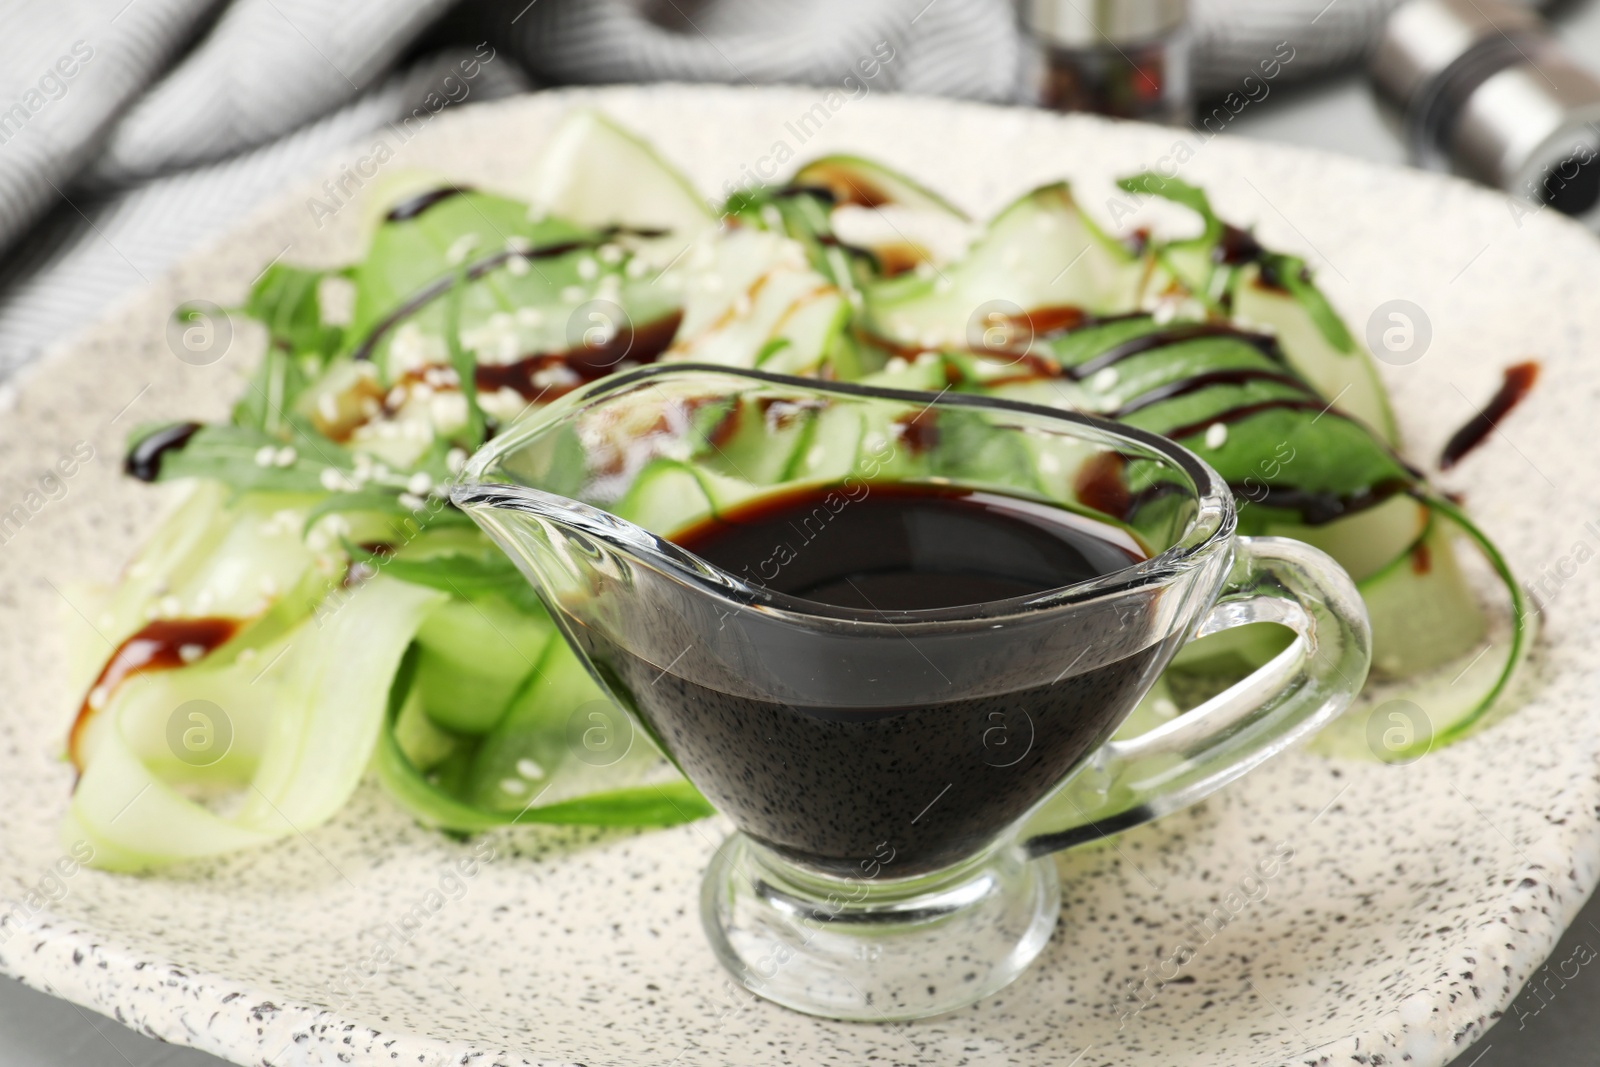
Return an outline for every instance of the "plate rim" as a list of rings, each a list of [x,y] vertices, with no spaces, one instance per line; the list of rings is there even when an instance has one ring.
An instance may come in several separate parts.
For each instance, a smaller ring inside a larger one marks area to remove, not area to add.
[[[352,1035],[362,1035],[369,1051],[382,1043],[383,1060],[397,1050],[427,1064],[482,1062],[522,1067],[555,1061],[525,1059],[524,1052],[440,1039],[412,1030],[377,1031],[357,1017],[290,998],[212,970],[188,968],[118,940],[114,933],[64,918],[45,907],[22,921],[10,940],[28,942],[28,951],[0,955],[0,972],[38,990],[131,1026],[130,1017],[143,1016],[132,991],[154,985],[179,991],[190,1008],[230,1017],[241,1039],[232,1043],[217,1035],[226,1031],[185,1028],[176,1013],[164,1014],[164,1027],[146,1021],[134,1029],[162,1040],[240,1062],[264,1062],[279,1034],[288,1036],[279,1046],[296,1048],[292,1062],[339,1064]],[[36,379],[114,324],[132,317],[155,297],[171,290],[183,273],[216,256],[233,238],[287,215],[337,172],[342,155],[368,135],[360,135],[309,170],[309,176],[257,204],[226,230],[187,251],[155,279],[120,298],[0,383],[0,417],[8,416]],[[1444,1033],[1471,1034],[1470,1046],[1488,1031],[1477,1022],[1498,1019],[1554,948],[1600,879],[1594,863],[1584,864],[1587,892],[1568,901],[1563,916],[1532,905],[1534,889],[1515,888],[1503,900],[1502,913],[1516,911],[1519,901],[1555,920],[1544,931],[1523,930],[1541,943],[1504,1003],[1455,1004],[1441,992],[1416,1011],[1420,990],[1375,1018],[1360,1033],[1304,1051],[1296,1059],[1360,1049],[1376,1051],[1397,1035],[1442,1032],[1428,1019],[1451,1021]],[[524,108],[605,107],[610,100],[669,92],[723,99],[813,100],[815,91],[793,86],[728,86],[665,82],[640,85],[552,88],[474,104],[443,117],[453,126],[502,121]],[[1235,138],[1223,142],[1224,153],[1264,151],[1400,180],[1431,184],[1456,196],[1500,200],[1504,195],[1449,175],[1382,166],[1325,149]],[[893,104],[1003,114],[1016,108],[915,94],[882,94]],[[1166,129],[1081,115],[1047,116],[1064,124],[1098,128],[1100,136],[1122,136],[1121,129]],[[107,986],[73,980],[87,971],[80,959],[128,980],[110,994]],[[1576,221],[1542,211],[1536,225],[1563,227],[1589,235]],[[1600,854],[1599,827],[1584,835],[1591,854]],[[1472,940],[1484,947],[1499,938],[1489,929]],[[0,891],[0,908],[10,908],[21,901]],[[1446,1052],[1446,1059],[1466,1049],[1465,1044]]]

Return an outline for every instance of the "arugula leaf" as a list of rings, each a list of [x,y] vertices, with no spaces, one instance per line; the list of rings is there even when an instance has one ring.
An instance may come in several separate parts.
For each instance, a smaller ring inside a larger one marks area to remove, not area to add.
[[[376,553],[346,542],[346,549],[354,559],[368,564],[385,576],[449,593],[464,599],[493,595],[503,597],[521,610],[531,613],[542,613],[544,609],[541,601],[521,573],[506,555],[490,544],[477,552],[458,551],[416,556]]]
[[[265,353],[260,364],[251,376],[248,389],[235,404],[231,413],[231,422],[240,427],[257,430],[276,438],[282,438],[290,428],[289,407],[310,382],[297,359],[287,350],[272,345]]]
[[[1154,172],[1145,172],[1140,174],[1121,179],[1116,184],[1125,191],[1157,196],[1188,208],[1200,216],[1205,225],[1205,239],[1214,240],[1222,233],[1223,223],[1216,215],[1205,192],[1199,188],[1179,179],[1167,177]]]
[[[575,824],[626,827],[669,827],[715,815],[715,808],[686,779],[584,795],[565,802],[530,808],[507,821],[513,823]]]
[[[213,479],[240,491],[271,491],[324,493],[329,490],[323,479],[330,468],[346,477],[354,465],[348,450],[299,426],[292,426],[295,444],[286,444],[282,439],[249,426],[215,424],[202,426],[181,446],[162,455],[156,480],[165,481],[191,477]],[[130,449],[162,426],[141,425],[130,436]]]
[[[1282,285],[1302,306],[1308,316],[1326,341],[1341,353],[1355,352],[1355,343],[1343,321],[1311,279],[1305,261],[1298,257],[1274,253],[1264,253],[1262,257],[1262,269],[1271,272]]]
[[[321,519],[329,514],[362,513],[378,514],[401,522],[414,522],[418,530],[435,527],[464,528],[476,528],[470,517],[452,506],[418,508],[410,507],[400,501],[398,492],[379,489],[364,489],[359,491],[327,494],[309,509],[304,529],[308,531]]]
[[[470,449],[476,450],[485,441],[486,419],[478,400],[476,380],[476,358],[461,342],[461,315],[463,295],[467,281],[464,265],[458,272],[457,281],[446,297],[445,337],[452,366],[456,372],[462,394],[466,401],[468,415],[467,442]]]
[[[1278,280],[1303,306],[1307,314],[1330,345],[1342,352],[1354,352],[1354,342],[1340,317],[1309,278],[1305,261],[1299,257],[1264,251],[1260,257],[1262,269],[1275,275]],[[1118,180],[1118,186],[1128,192],[1155,195],[1186,207],[1200,216],[1206,226],[1202,241],[1213,242],[1220,238],[1225,226],[1215,213],[1204,191],[1179,179],[1166,177],[1153,171]]]
[[[324,322],[318,294],[321,282],[332,273],[275,263],[266,270],[253,286],[241,310],[264,325],[275,345],[285,347],[293,354],[314,353],[323,363],[339,349],[343,339],[343,329]]]

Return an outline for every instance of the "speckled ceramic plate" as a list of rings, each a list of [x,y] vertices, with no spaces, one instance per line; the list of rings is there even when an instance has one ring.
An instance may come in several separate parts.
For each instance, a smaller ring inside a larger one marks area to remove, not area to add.
[[[158,877],[130,878],[60,866],[56,830],[72,777],[55,756],[75,698],[61,686],[65,582],[110,577],[153,523],[161,494],[118,477],[118,445],[131,422],[223,414],[261,340],[242,326],[225,359],[199,367],[175,359],[164,337],[169,311],[186,298],[230,304],[269,260],[337,263],[357,253],[357,208],[317,221],[301,189],[15,381],[0,419],[1,512],[21,503],[27,521],[0,546],[0,890],[13,904],[0,934],[0,970],[147,1032],[245,1063],[712,1065],[749,1063],[1308,1064],[1446,1063],[1481,1035],[1551,948],[1600,875],[1600,734],[1595,695],[1600,648],[1600,524],[1594,414],[1600,399],[1600,245],[1575,226],[1457,182],[1244,141],[910,98],[827,99],[822,92],[660,88],[545,94],[441,116],[388,167],[420,164],[481,185],[514,184],[569,106],[594,102],[649,136],[708,192],[782,165],[776,158],[857,149],[906,168],[981,216],[1032,184],[1068,176],[1091,211],[1118,214],[1107,178],[1183,154],[1182,176],[1205,186],[1226,218],[1257,225],[1269,244],[1307,253],[1336,303],[1358,329],[1387,300],[1412,300],[1431,322],[1431,344],[1413,364],[1384,368],[1412,455],[1430,457],[1516,358],[1543,359],[1544,380],[1493,441],[1448,479],[1551,605],[1526,707],[1497,727],[1401,768],[1291,753],[1191,811],[1059,859],[1066,907],[1051,945],[1010,989],[963,1012],[906,1026],[836,1024],[799,1016],[736,992],[706,947],[694,908],[700,873],[726,827],[713,822],[640,835],[523,828],[491,839],[495,857],[457,885],[448,875],[469,848],[416,827],[369,782],[333,823],[275,847]],[[1141,1012],[1127,1016],[1127,987],[1174,971],[1163,961],[1186,939],[1199,951]],[[93,447],[94,457],[48,494],[38,480],[61,457]]]

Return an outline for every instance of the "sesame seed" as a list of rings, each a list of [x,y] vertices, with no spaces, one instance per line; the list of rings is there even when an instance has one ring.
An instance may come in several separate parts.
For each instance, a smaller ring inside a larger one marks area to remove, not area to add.
[[[1213,424],[1207,429],[1204,440],[1206,447],[1213,450],[1220,449],[1226,443],[1228,436],[1228,427],[1221,422]]]
[[[275,466],[282,468],[290,466],[297,460],[297,452],[295,448],[291,446],[285,446],[277,451],[273,461]]]
[[[537,762],[528,758],[522,758],[516,761],[516,770],[521,777],[532,779],[545,777],[545,771]]]
[[[179,657],[185,664],[192,663],[203,657],[206,652],[204,646],[197,644],[184,644],[179,647]]]
[[[254,462],[258,467],[267,468],[272,466],[277,451],[271,445],[265,445],[258,449],[254,455]]]
[[[448,248],[445,257],[447,264],[454,266],[462,263],[477,245],[478,241],[478,235],[474,233],[467,233],[455,240]]]

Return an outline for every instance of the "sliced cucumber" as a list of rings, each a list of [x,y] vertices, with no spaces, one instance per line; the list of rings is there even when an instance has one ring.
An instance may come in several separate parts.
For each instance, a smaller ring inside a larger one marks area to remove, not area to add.
[[[1269,535],[1290,537],[1310,544],[1330,554],[1359,584],[1387,569],[1403,566],[1429,527],[1429,510],[1427,505],[1408,495],[1398,494],[1382,503],[1321,525],[1269,521],[1261,531]],[[1443,555],[1451,555],[1449,542],[1440,545]]]
[[[456,733],[479,734],[489,729],[502,715],[513,693],[556,635],[547,617],[527,615],[497,596],[449,600],[433,611],[416,634],[420,652],[416,667],[415,690],[419,692],[429,718],[438,726]]]
[[[393,728],[394,741],[398,744],[410,762],[421,771],[426,772],[442,763],[456,751],[460,742],[457,737],[439,728],[427,714],[421,693],[414,685],[403,701]]]
[[[359,206],[362,236],[368,242],[386,222],[388,213],[396,206],[414,197],[436,191],[463,188],[457,182],[441,172],[413,169],[385,175],[362,191]]]
[[[748,368],[755,367],[792,374],[813,372],[820,367],[849,319],[849,307],[840,290],[810,268],[802,246],[778,233],[746,229],[738,231],[692,255],[685,271],[685,299],[683,320],[668,358]]]
[[[1410,550],[1358,584],[1371,621],[1374,656],[1372,667],[1375,676],[1395,678],[1421,674],[1459,657],[1464,650],[1478,648],[1488,624],[1460,569],[1453,548],[1448,522],[1432,521]]]
[[[713,215],[684,176],[646,143],[595,110],[584,110],[567,117],[552,137],[525,189],[533,211],[596,227],[614,226],[668,230],[685,239],[715,224]]]
[[[1373,622],[1374,675],[1357,703],[1313,742],[1316,748],[1329,755],[1407,763],[1480,727],[1510,707],[1508,697],[1519,675],[1535,635],[1537,615],[1495,546],[1450,502],[1431,498],[1432,521],[1420,545],[1429,554],[1427,570],[1414,566],[1411,553],[1360,585]],[[1486,612],[1452,551],[1453,535],[1462,535],[1477,549],[1506,597]]]
[[[862,384],[885,388],[928,391],[936,393],[948,386],[944,358],[934,352],[925,352],[913,360],[898,359],[892,360],[882,369],[862,379]]]
[[[863,460],[876,456],[876,451],[864,457],[863,440],[865,434],[861,406],[849,403],[833,403],[818,413],[814,431],[804,450],[799,452],[788,475],[792,481],[819,484],[838,482],[852,476],[865,479],[875,477],[875,471],[869,466],[863,467]]]
[[[1241,267],[1233,291],[1232,317],[1242,326],[1275,334],[1288,362],[1324,396],[1341,410],[1363,421],[1391,446],[1398,442],[1398,429],[1385,391],[1379,379],[1372,358],[1357,344],[1344,351],[1332,344],[1309,314],[1303,301],[1285,290],[1261,284],[1259,265]]]
[[[1142,259],[1099,230],[1078,208],[1067,185],[1058,183],[1029,193],[1004,210],[961,260],[934,277],[910,274],[876,283],[867,289],[865,323],[870,333],[901,344],[929,348],[967,348],[979,309],[998,307],[1010,315],[1054,307],[1074,307],[1090,313],[1117,313],[1136,306],[1146,266]]]
[[[702,521],[748,498],[759,490],[741,479],[723,476],[693,464],[669,458],[656,458],[640,471],[624,496],[607,510],[660,536],[666,536]]]
[[[853,155],[832,155],[813,160],[797,170],[790,182],[792,186],[823,188],[831,194],[836,204],[853,204],[869,208],[875,208],[891,204],[949,216],[964,221],[969,217],[948,200],[907,176],[877,162]]]
[[[557,797],[550,788],[576,771],[586,780],[588,767],[573,758],[569,746],[568,720],[575,715],[586,720],[586,706],[592,705],[596,722],[583,722],[577,734],[610,743],[592,745],[604,759],[623,752],[607,753],[602,750],[618,743],[631,748],[620,735],[632,728],[609,702],[565,641],[556,641],[546,650],[500,719],[478,747],[470,768],[467,798],[475,807],[501,812],[521,810],[535,794],[545,804],[573,795],[571,789]],[[608,735],[601,739],[590,731],[603,731]]]
[[[779,484],[794,479],[815,434],[819,408],[769,399],[766,403],[747,398],[739,402],[733,427],[716,447],[708,447],[696,460],[709,470],[759,486]]]
[[[959,257],[973,236],[969,216],[947,200],[899,172],[860,157],[841,155],[821,158],[801,167],[790,181],[791,187],[824,189],[833,204],[827,211],[826,228],[845,248],[870,250],[875,260],[869,270],[891,276],[924,264],[945,264]],[[844,256],[844,247],[829,248],[829,255]]]
[[[1219,263],[1218,246],[1228,228],[1215,214],[1204,191],[1180,180],[1148,172],[1121,180],[1118,185],[1131,192],[1156,195],[1185,206],[1199,216],[1204,225],[1203,235],[1158,246],[1155,255],[1160,271],[1199,298],[1213,313],[1223,313],[1245,327],[1263,329],[1277,337],[1289,363],[1328,400],[1374,429],[1387,445],[1396,445],[1398,436],[1393,414],[1371,358],[1354,339],[1297,257],[1257,250],[1256,261],[1230,267]],[[1273,264],[1279,285],[1263,284],[1261,260]]]

